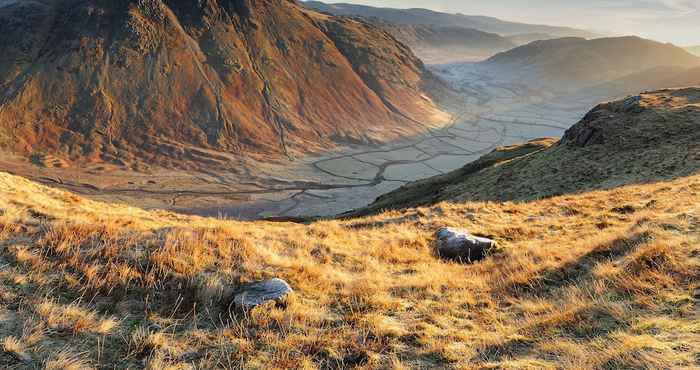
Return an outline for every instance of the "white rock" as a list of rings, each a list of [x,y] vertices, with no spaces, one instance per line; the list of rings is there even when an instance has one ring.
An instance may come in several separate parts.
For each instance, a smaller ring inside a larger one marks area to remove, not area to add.
[[[239,309],[244,310],[248,310],[270,301],[280,302],[286,295],[293,292],[293,291],[289,284],[283,280],[276,278],[273,279],[247,284],[241,287],[238,292],[234,295],[233,304]]]
[[[469,263],[483,259],[488,253],[498,245],[495,241],[487,238],[479,237],[473,235],[464,230],[449,228],[441,228],[436,232],[437,241],[436,246],[438,255],[443,258],[451,259]]]

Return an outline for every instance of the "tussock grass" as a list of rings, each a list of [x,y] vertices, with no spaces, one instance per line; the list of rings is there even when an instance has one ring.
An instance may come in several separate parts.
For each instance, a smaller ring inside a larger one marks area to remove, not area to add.
[[[197,368],[493,368],[532,369],[697,368],[700,364],[700,303],[694,291],[700,287],[700,175],[662,183],[630,186],[522,203],[464,202],[387,212],[364,218],[319,221],[308,225],[258,222],[238,222],[190,217],[94,202],[0,173],[0,340],[4,341],[0,367],[18,369],[42,366],[49,369],[118,368],[178,369]],[[498,240],[502,249],[479,264],[465,265],[438,260],[433,252],[433,233],[441,226],[461,227]],[[244,313],[228,309],[232,293],[239,284],[271,277],[285,278],[296,291],[282,305],[268,304]],[[28,365],[18,359],[20,352],[32,358]]]

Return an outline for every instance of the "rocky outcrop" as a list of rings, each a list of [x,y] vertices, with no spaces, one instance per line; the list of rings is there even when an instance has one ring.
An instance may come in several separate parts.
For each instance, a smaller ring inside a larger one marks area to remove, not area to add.
[[[619,101],[609,102],[600,104],[587,113],[582,120],[566,131],[560,142],[561,145],[574,145],[582,147],[593,145],[601,145],[611,140],[620,140],[621,138],[614,136],[619,130],[611,125],[619,125],[618,119],[623,116],[631,117],[644,112],[645,106],[642,95],[635,95]]]

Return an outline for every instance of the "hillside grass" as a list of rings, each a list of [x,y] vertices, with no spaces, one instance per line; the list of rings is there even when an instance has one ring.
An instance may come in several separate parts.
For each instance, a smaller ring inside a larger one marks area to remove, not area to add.
[[[303,224],[229,221],[182,216],[95,202],[0,172],[0,369],[103,369],[279,368],[332,369],[336,368],[585,369],[688,369],[700,367],[700,174],[657,184],[637,185],[521,203],[464,202],[386,212],[377,216]],[[499,240],[500,250],[482,262],[466,265],[441,261],[432,253],[433,233],[440,226],[460,227]],[[231,292],[238,284],[268,277],[283,277],[296,291],[281,306],[265,305],[246,313],[229,310]]]

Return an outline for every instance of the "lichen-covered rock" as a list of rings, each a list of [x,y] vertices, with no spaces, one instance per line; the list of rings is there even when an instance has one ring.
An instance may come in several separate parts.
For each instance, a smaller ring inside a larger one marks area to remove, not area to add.
[[[243,285],[234,296],[233,301],[233,305],[240,310],[248,310],[267,302],[273,301],[279,303],[287,295],[293,292],[289,284],[281,279],[276,278],[272,279]]]
[[[437,239],[436,248],[436,252],[440,257],[459,261],[469,263],[481,260],[489,254],[497,245],[496,241],[486,238],[475,236],[464,230],[449,228],[445,227],[438,230],[436,234]]]

